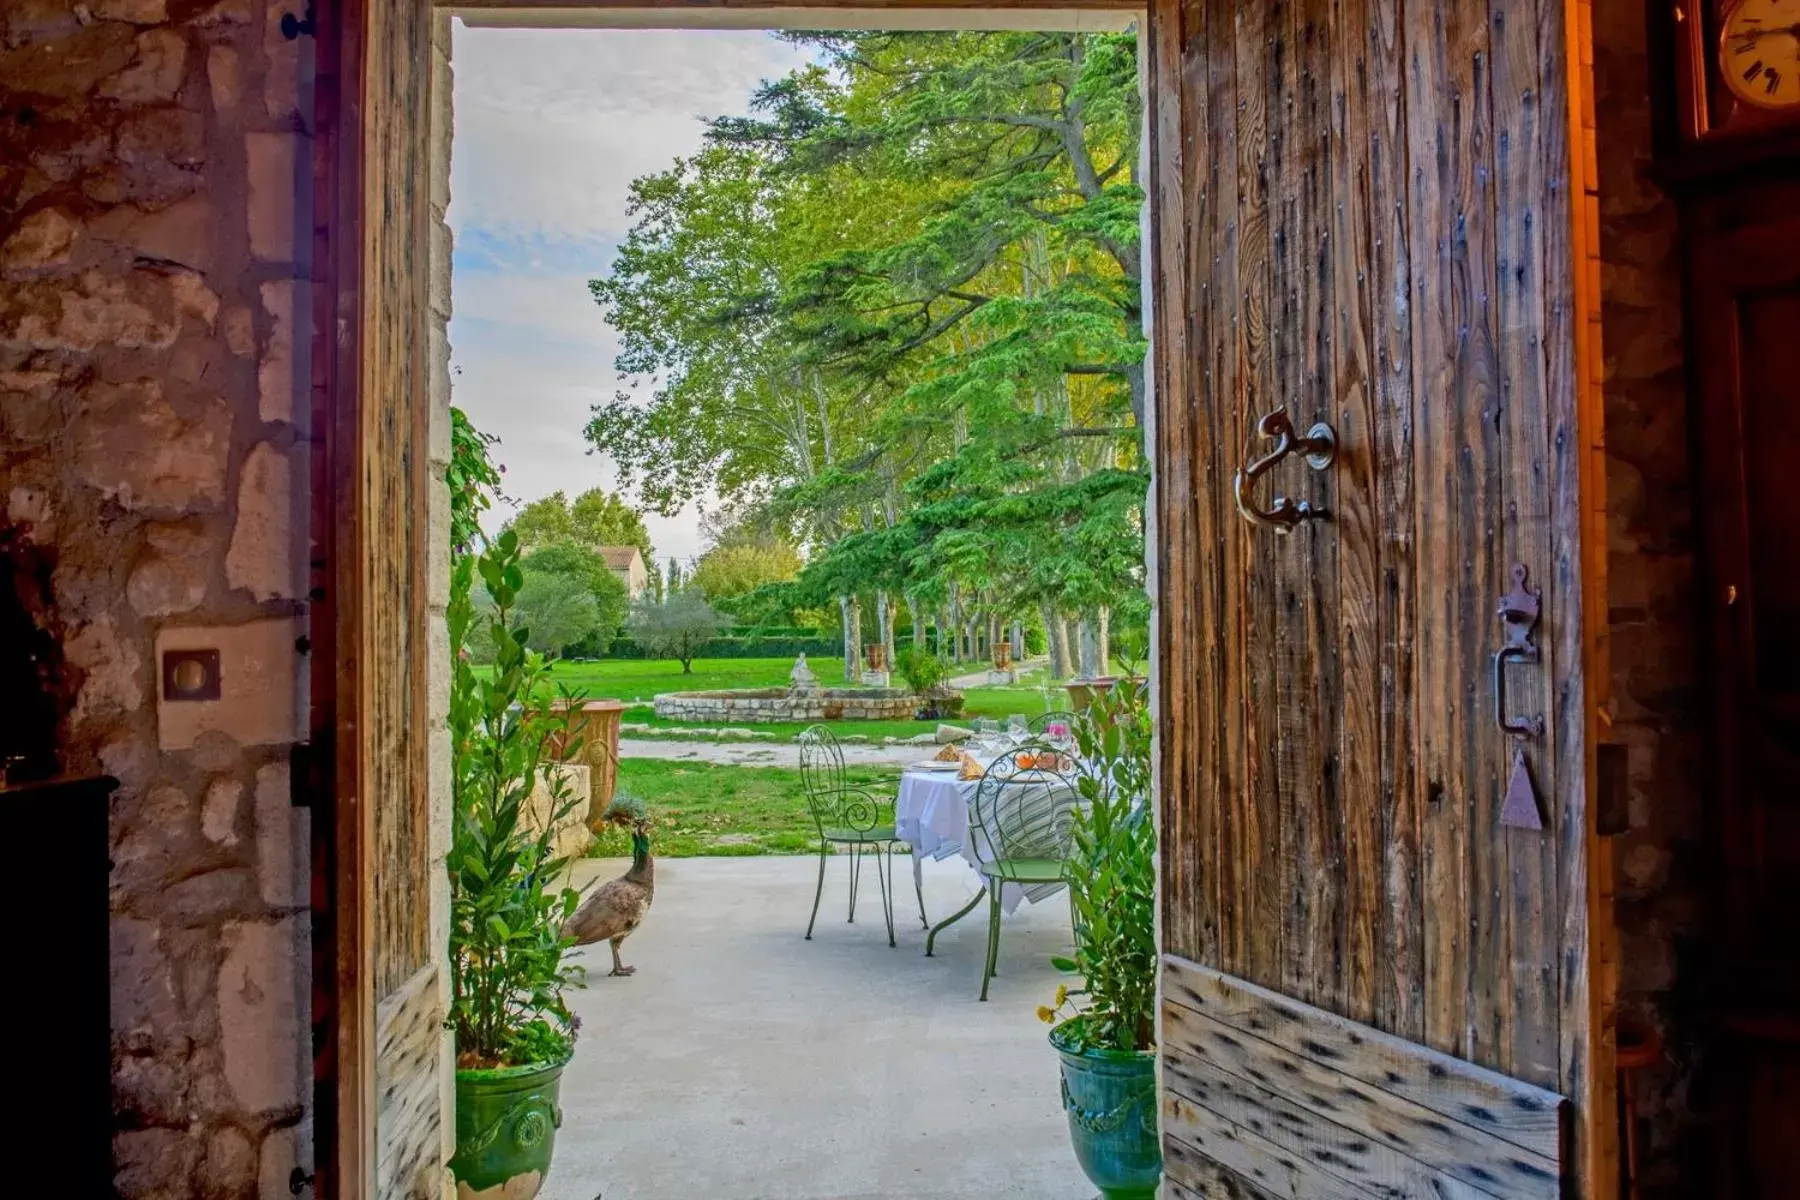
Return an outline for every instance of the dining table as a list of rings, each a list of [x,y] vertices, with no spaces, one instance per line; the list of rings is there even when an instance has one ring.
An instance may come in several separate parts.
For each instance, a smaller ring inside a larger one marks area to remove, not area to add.
[[[980,778],[964,778],[960,762],[946,764],[932,761],[903,768],[895,808],[897,837],[911,845],[915,884],[921,880],[924,861],[960,857],[979,873],[981,865],[996,858],[995,850],[977,828],[973,811]],[[1005,883],[1001,895],[1002,912],[1010,915],[1024,902],[1037,903],[1065,889],[1062,883],[1022,885]],[[985,884],[962,910],[932,927],[927,955],[937,934],[973,910],[985,894]],[[1058,802],[1055,789],[1038,788],[1035,792],[1046,806]],[[972,757],[985,770],[994,757],[977,752]]]

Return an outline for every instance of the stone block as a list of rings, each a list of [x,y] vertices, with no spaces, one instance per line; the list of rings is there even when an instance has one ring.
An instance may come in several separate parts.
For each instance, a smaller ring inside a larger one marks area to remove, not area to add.
[[[114,1186],[117,1194],[137,1200],[190,1200],[193,1195],[193,1173],[201,1155],[201,1143],[197,1136],[182,1129],[151,1128],[118,1132],[113,1136]]]
[[[202,273],[212,267],[217,231],[212,203],[205,195],[195,195],[154,211],[142,212],[122,205],[94,225],[95,233],[143,258],[176,264]]]
[[[91,13],[100,20],[120,21],[140,25],[153,25],[165,23],[168,18],[166,0],[92,0]]]
[[[155,924],[139,918],[115,915],[109,924],[111,1025],[114,1037],[126,1042],[139,1041],[150,1043],[182,1040],[188,1025],[185,1009],[176,994],[172,970]]]
[[[265,110],[269,118],[278,123],[299,122],[303,124],[310,122],[312,115],[310,107],[303,104],[303,84],[310,72],[313,43],[311,39],[290,39],[282,31],[282,18],[287,9],[284,5],[271,3],[264,6],[262,48],[265,70],[262,90]]]
[[[16,284],[0,290],[0,347],[89,353],[102,344],[127,349],[163,349],[173,344],[181,324],[171,281],[165,274],[139,271],[118,279],[92,270],[83,274],[75,284],[48,279]]]
[[[290,772],[286,763],[276,763],[261,767],[256,774],[255,800],[258,885],[263,902],[275,908],[305,908],[309,899],[308,835],[307,812],[293,805],[290,787]]]
[[[187,45],[181,34],[170,28],[152,28],[138,34],[135,43],[136,55],[131,65],[104,81],[98,90],[101,96],[128,104],[145,105],[164,104],[173,100],[181,86],[185,70]]]
[[[131,510],[174,513],[215,510],[223,497],[231,424],[230,410],[222,401],[212,400],[190,415],[179,414],[164,398],[160,382],[145,379],[122,385],[94,384],[88,389],[86,410],[76,427],[72,450],[76,478]]]
[[[291,133],[256,132],[245,135],[248,182],[247,220],[252,254],[257,260],[279,262],[299,261],[300,167],[306,160],[303,136]]]
[[[242,469],[238,494],[237,517],[225,565],[228,585],[247,590],[258,600],[298,598],[304,590],[303,553],[298,532],[307,517],[298,507],[303,497],[296,495],[296,472],[290,455],[266,441],[253,448]]]
[[[432,467],[428,485],[428,520],[426,592],[426,604],[434,610],[444,609],[449,603],[451,566],[450,559],[450,496],[440,468]]]
[[[211,842],[225,846],[235,846],[239,840],[236,829],[237,813],[244,789],[241,781],[228,777],[220,777],[210,782],[205,789],[201,815],[202,834]]]
[[[0,267],[9,270],[33,270],[59,266],[69,261],[75,243],[80,234],[80,227],[68,213],[58,208],[40,209],[26,218],[0,248]]]
[[[203,1185],[207,1195],[234,1196],[246,1193],[258,1178],[258,1151],[249,1136],[239,1129],[228,1126],[214,1131],[208,1142],[202,1170]]]
[[[169,649],[216,649],[220,652],[221,698],[215,701],[158,701],[158,743],[164,751],[192,749],[205,734],[223,734],[239,745],[281,744],[304,738],[305,665],[294,644],[305,629],[303,620],[285,616],[228,626],[164,627],[158,631],[155,644],[156,662]]]
[[[306,360],[304,356],[309,344],[310,316],[310,287],[305,281],[275,280],[261,284],[261,302],[268,321],[269,332],[258,370],[259,415],[264,422],[278,421],[302,427],[308,409]]]
[[[173,559],[153,554],[140,561],[133,569],[127,581],[127,596],[135,612],[144,617],[160,617],[191,611],[205,599],[206,590],[203,563],[190,559]]]
[[[223,331],[227,348],[234,356],[242,358],[251,355],[256,349],[254,322],[251,311],[247,306],[235,305],[224,313]]]
[[[82,672],[73,718],[77,727],[90,719],[134,712],[142,705],[145,693],[145,664],[134,640],[120,637],[113,616],[103,613],[94,620],[76,629],[63,645],[66,663]]]
[[[269,922],[231,922],[223,927],[224,958],[218,981],[218,1004],[225,1080],[241,1108],[256,1114],[280,1113],[304,1106],[310,1082],[302,1077],[303,1035],[306,1029],[305,972],[300,968],[308,949],[298,920],[291,917]]]
[[[297,1166],[305,1175],[312,1172],[311,1148],[312,1144],[310,1120],[299,1125],[272,1129],[264,1136],[259,1155],[257,1196],[278,1200],[291,1195],[290,1180]]]
[[[241,59],[236,49],[229,46],[214,46],[209,51],[206,65],[209,89],[214,110],[221,115],[229,114],[236,109],[241,99],[242,89]]]

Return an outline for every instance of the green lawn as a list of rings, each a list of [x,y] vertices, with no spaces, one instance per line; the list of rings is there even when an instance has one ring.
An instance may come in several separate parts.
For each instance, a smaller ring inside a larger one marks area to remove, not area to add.
[[[653,852],[662,857],[733,856],[806,853],[817,849],[816,833],[805,802],[797,769],[729,766],[697,762],[625,759],[619,764],[618,789],[641,796],[647,803],[653,824]],[[846,772],[853,783],[890,794],[898,776],[894,768],[851,768]],[[601,835],[590,852],[591,857],[624,857],[630,855],[629,834],[616,828]]]
[[[658,718],[648,703],[657,694],[674,691],[785,686],[793,664],[786,658],[696,660],[692,674],[683,674],[679,663],[660,660],[613,660],[555,664],[553,678],[592,699],[617,699],[627,702],[626,722],[645,724],[672,737],[712,725]],[[1037,686],[967,688],[964,721],[985,717],[1002,720],[1014,714],[1033,716],[1046,711],[1045,693]],[[877,740],[885,736],[906,737],[935,728],[935,721],[842,721],[831,726],[840,736],[861,735]],[[842,680],[842,659],[808,659],[824,686],[832,686]],[[781,722],[747,726],[787,741],[806,727],[804,722]],[[1066,695],[1059,686],[1050,693],[1051,707],[1066,707]],[[972,665],[967,674],[980,668]]]

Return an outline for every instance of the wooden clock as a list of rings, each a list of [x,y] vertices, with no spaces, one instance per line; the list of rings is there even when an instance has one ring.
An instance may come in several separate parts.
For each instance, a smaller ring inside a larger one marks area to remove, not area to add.
[[[1800,0],[1677,0],[1672,11],[1677,115],[1682,139],[1691,144],[1762,137],[1800,130]]]

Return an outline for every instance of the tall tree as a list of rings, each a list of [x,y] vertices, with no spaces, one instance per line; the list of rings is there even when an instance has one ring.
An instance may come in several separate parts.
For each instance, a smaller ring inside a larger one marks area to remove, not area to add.
[[[620,495],[594,487],[578,495],[572,504],[564,491],[559,490],[522,506],[508,524],[528,553],[561,542],[570,542],[592,549],[608,546],[637,546],[648,564],[653,560],[654,550],[641,514]]]

